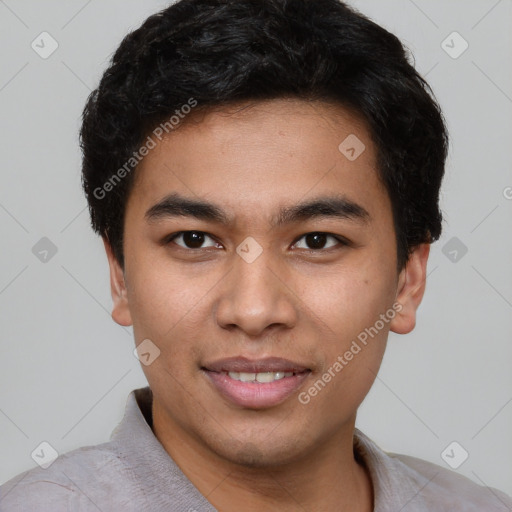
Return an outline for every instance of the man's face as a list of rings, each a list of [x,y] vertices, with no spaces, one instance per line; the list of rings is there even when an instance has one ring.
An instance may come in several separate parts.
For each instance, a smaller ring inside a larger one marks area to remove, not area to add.
[[[196,442],[209,452],[236,463],[252,465],[278,465],[306,456],[340,435],[351,435],[358,406],[370,389],[382,359],[389,329],[399,320],[390,318],[406,279],[397,273],[396,239],[389,196],[377,176],[375,148],[363,123],[339,107],[295,101],[274,100],[260,103],[236,113],[216,112],[178,129],[148,154],[137,170],[136,180],[126,208],[124,252],[125,256],[124,277],[111,257],[111,265],[122,281],[112,317],[124,326],[133,323],[136,345],[148,338],[161,352],[149,366],[142,366],[154,395],[154,420],[158,430]],[[361,333],[373,326],[363,345]],[[387,313],[389,321],[375,323]],[[352,348],[353,358],[344,356]]]

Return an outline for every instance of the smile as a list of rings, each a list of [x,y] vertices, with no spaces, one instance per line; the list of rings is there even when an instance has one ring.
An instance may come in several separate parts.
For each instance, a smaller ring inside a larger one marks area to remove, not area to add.
[[[269,358],[258,360],[251,360],[241,357],[221,360],[208,364],[201,368],[215,392],[232,405],[244,408],[261,409],[272,407],[280,404],[299,390],[304,381],[310,374],[311,370],[303,365],[279,358]]]
[[[237,380],[243,382],[249,382],[268,383],[288,377],[291,377],[295,374],[292,372],[262,372],[258,373],[236,372],[227,372],[228,376],[232,379]]]

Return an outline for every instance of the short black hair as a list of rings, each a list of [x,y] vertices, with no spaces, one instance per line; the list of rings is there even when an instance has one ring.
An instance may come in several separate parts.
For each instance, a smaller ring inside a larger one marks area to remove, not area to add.
[[[379,177],[384,184],[391,200],[397,243],[397,268],[402,269],[415,245],[436,241],[441,234],[442,216],[439,206],[439,194],[448,148],[448,135],[442,112],[431,88],[410,63],[410,54],[397,37],[340,0],[181,0],[147,19],[140,27],[126,36],[115,53],[96,90],[91,93],[84,109],[80,140],[83,154],[82,183],[88,201],[93,229],[109,241],[117,260],[124,269],[123,240],[125,206],[133,184],[141,147],[154,127],[182,111],[184,105],[196,104],[199,111],[240,103],[287,98],[334,103],[356,112],[365,121],[376,148]]]

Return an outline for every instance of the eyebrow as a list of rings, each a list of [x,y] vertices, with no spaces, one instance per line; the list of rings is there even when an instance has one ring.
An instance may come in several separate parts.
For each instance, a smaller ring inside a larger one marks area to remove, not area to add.
[[[291,206],[281,208],[277,215],[272,218],[271,223],[272,227],[320,218],[337,218],[367,224],[371,217],[365,208],[343,196],[325,196]],[[206,201],[189,198],[174,193],[165,197],[146,211],[145,216],[148,223],[154,223],[164,219],[179,217],[190,217],[204,221],[227,225],[232,223],[233,219],[217,205]]]

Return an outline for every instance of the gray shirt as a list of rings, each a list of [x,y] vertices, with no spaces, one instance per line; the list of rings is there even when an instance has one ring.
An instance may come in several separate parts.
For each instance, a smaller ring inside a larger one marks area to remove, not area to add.
[[[151,404],[152,396],[150,389],[146,387],[131,392],[128,398],[124,418],[112,433],[110,442],[98,445],[80,448],[58,457],[47,469],[35,468],[15,477],[0,487],[0,512],[120,511],[125,512],[215,512],[214,508],[201,494],[180,470],[152,432]],[[441,512],[512,512],[512,499],[499,491],[478,485],[458,474],[441,467],[413,457],[386,453],[356,428],[354,436],[354,446],[356,457],[366,464],[371,476],[374,490],[376,512]]]

